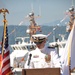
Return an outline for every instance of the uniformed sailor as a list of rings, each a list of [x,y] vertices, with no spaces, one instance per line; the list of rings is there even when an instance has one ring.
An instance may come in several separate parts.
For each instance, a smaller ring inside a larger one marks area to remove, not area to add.
[[[35,34],[37,35],[32,35],[33,41],[36,45],[37,46],[35,50],[29,52],[28,57],[28,58],[25,64],[25,68],[40,68],[53,67],[59,67],[60,66],[59,63],[57,65],[58,59],[59,61],[58,56],[55,49],[54,48],[50,48],[45,46],[47,40],[47,36],[42,34]]]

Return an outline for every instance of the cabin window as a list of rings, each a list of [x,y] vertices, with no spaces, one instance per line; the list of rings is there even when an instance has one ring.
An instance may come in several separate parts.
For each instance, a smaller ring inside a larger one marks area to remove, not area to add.
[[[18,49],[18,47],[14,47],[16,48],[17,51]]]
[[[31,45],[32,46],[27,46],[27,48],[30,52],[30,50],[34,50],[35,48],[35,46]]]
[[[18,47],[18,50],[21,50],[21,47]]]
[[[13,50],[15,50],[15,47],[12,47]]]
[[[22,46],[22,49],[25,50],[26,50],[25,46]]]

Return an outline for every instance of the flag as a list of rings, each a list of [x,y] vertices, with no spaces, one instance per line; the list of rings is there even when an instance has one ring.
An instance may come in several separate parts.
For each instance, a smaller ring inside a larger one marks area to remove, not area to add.
[[[74,22],[74,28],[72,40],[71,49],[71,70],[75,69],[75,19]]]
[[[67,40],[65,48],[63,53],[61,57],[62,66],[62,70],[63,74],[61,75],[70,75],[69,67],[70,63],[69,65],[70,59],[70,54],[71,42],[71,37],[72,31],[69,35],[68,40]]]
[[[75,53],[74,55],[75,51],[74,48],[75,50],[75,20],[73,26],[73,27],[68,37],[68,40],[67,40],[65,48],[62,56],[61,57],[61,62],[63,62],[62,68],[63,72],[63,75],[70,75],[70,69],[71,71],[70,66],[70,65],[74,67],[75,67],[75,59],[74,61]]]
[[[1,48],[0,48],[1,50],[0,50],[0,75],[10,75],[10,72],[11,72],[11,68],[10,68],[10,56],[9,56],[10,55],[9,48],[8,48],[8,30],[7,30],[7,26],[6,25],[4,29],[3,37],[2,37],[2,44],[1,44]],[[2,50],[3,44],[4,44],[4,48]],[[3,38],[5,39],[3,40]],[[4,36],[5,35],[5,36]],[[3,51],[2,51],[3,50]],[[3,52],[3,53],[2,53]]]

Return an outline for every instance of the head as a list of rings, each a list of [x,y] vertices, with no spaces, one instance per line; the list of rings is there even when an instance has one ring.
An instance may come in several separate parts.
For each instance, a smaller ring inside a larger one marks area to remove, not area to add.
[[[45,44],[47,40],[47,36],[43,34],[35,34],[37,35],[32,35],[33,41],[37,46],[39,48],[44,48]]]

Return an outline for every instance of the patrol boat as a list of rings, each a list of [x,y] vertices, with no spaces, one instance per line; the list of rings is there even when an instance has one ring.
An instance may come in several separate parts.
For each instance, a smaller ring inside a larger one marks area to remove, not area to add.
[[[35,49],[36,47],[37,46],[33,43],[26,41],[30,38],[28,37],[16,37],[18,38],[14,38],[16,39],[16,43],[13,45],[11,45],[11,49],[13,50],[11,54],[10,55],[10,64],[12,68],[13,66],[13,71],[21,71],[22,69],[23,67],[24,69],[25,60],[26,62],[26,57],[28,52]],[[19,40],[20,40],[20,41],[19,42]]]
[[[24,68],[25,60],[26,62],[27,57],[26,57],[28,52],[35,49],[36,47],[36,46],[32,41],[31,35],[32,36],[34,33],[35,35],[37,31],[41,31],[41,27],[40,26],[36,24],[35,19],[34,13],[32,11],[30,14],[29,12],[28,18],[30,22],[29,28],[26,30],[26,33],[29,34],[29,37],[16,37],[15,40],[15,44],[11,45],[10,46],[12,50],[12,53],[10,55],[10,62],[11,66],[13,69],[13,71],[19,71],[17,72],[22,71],[22,68]],[[39,17],[39,16],[38,15],[38,17]],[[21,23],[20,22],[20,24],[21,24]]]

